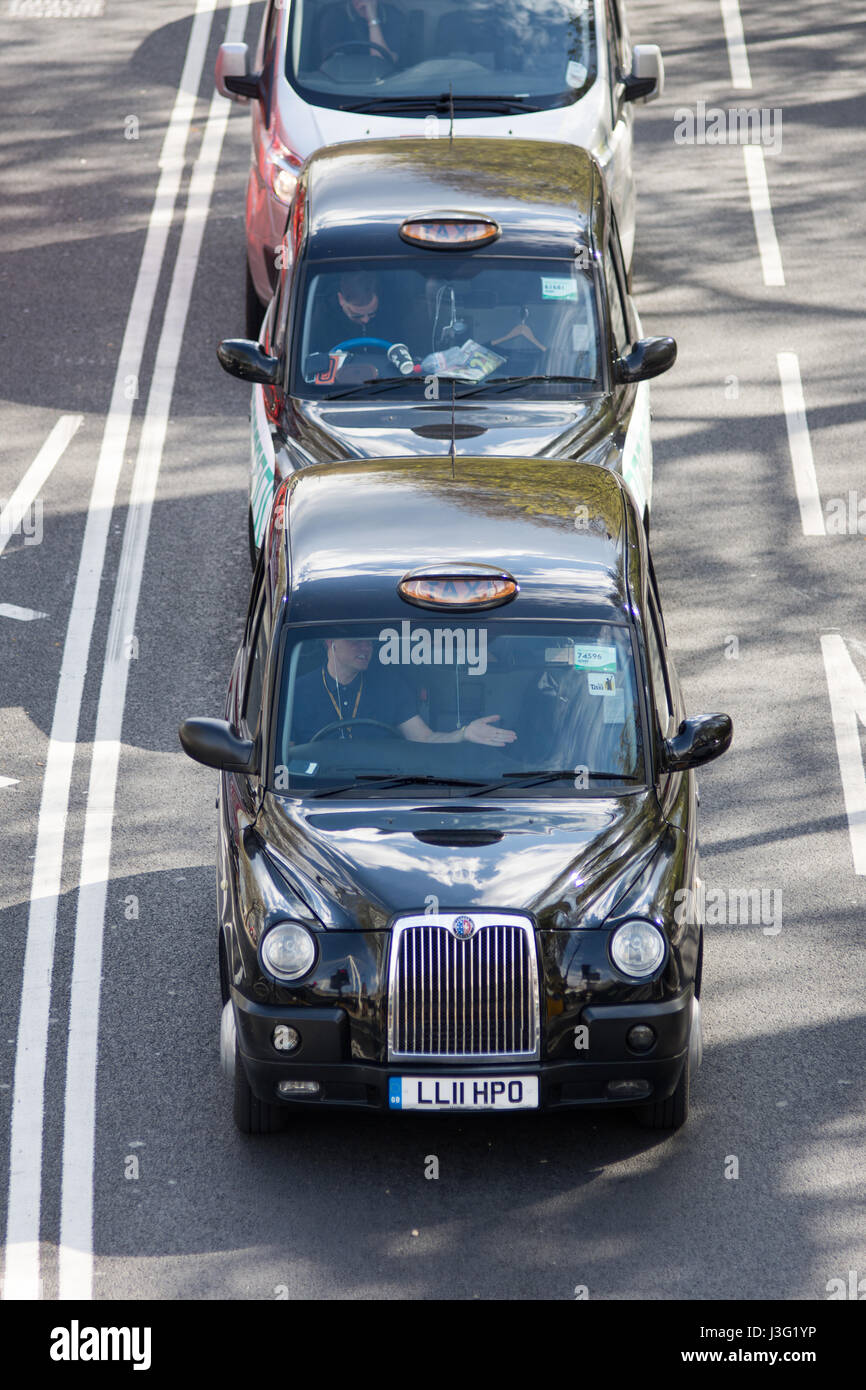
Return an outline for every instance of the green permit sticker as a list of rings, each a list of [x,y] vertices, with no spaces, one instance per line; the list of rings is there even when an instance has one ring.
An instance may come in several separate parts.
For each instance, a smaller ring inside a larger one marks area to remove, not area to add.
[[[577,282],[569,277],[553,277],[541,276],[542,294],[544,299],[565,300],[577,300]]]
[[[574,663],[576,667],[584,669],[616,671],[616,648],[609,646],[588,645],[580,646],[576,645],[574,649]]]

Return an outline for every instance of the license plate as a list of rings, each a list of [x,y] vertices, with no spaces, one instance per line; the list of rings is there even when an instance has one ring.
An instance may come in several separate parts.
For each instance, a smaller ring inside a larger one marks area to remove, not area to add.
[[[389,1108],[404,1110],[478,1110],[538,1108],[538,1077],[522,1077],[446,1078],[426,1077],[392,1077],[389,1081]]]

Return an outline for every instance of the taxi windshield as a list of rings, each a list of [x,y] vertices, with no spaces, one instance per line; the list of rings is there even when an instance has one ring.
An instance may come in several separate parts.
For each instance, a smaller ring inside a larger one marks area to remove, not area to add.
[[[271,789],[291,795],[377,795],[402,787],[410,797],[422,785],[426,796],[517,794],[538,786],[543,796],[611,795],[635,790],[645,785],[644,742],[631,636],[628,626],[587,621],[572,622],[489,619],[487,614],[435,614],[419,609],[408,619],[288,628],[281,659]]]
[[[438,398],[440,386],[449,398],[453,380],[455,394],[509,392],[524,383],[526,396],[562,400],[579,391],[601,390],[598,318],[592,276],[574,260],[547,260],[468,253],[418,252],[411,256],[338,263],[309,261],[295,308],[293,395],[303,398],[372,398],[381,394],[430,399]]]
[[[586,91],[596,76],[593,0],[445,0],[294,0],[288,35],[286,78],[303,99],[314,105],[398,115],[423,115],[439,109],[440,98],[453,98],[455,117],[505,111],[536,110],[569,104]],[[422,110],[413,110],[413,100],[425,102]]]

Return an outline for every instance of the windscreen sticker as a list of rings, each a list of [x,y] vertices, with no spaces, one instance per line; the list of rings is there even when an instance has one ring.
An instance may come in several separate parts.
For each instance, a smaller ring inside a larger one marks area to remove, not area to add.
[[[625,723],[626,719],[625,691],[621,689],[616,692],[615,697],[605,700],[602,707],[604,724],[614,724],[621,725]]]
[[[590,324],[584,323],[577,323],[572,326],[572,350],[576,353],[582,353],[590,351],[593,346],[593,330]]]
[[[586,669],[612,671],[616,671],[616,648],[609,646],[586,645],[574,647],[574,665],[579,668]]]
[[[569,86],[574,89],[580,89],[585,83],[587,76],[587,69],[581,62],[572,60],[568,63],[566,71],[566,81]]]
[[[587,685],[589,693],[594,696],[613,697],[617,696],[616,675],[612,673],[597,672],[587,671]]]
[[[577,300],[577,282],[570,277],[555,277],[541,276],[542,296],[545,299],[564,300]]]

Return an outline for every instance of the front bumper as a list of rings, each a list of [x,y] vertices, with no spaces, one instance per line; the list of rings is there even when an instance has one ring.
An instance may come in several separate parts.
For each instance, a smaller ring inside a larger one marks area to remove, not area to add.
[[[441,1062],[373,1064],[351,1058],[348,1017],[341,1008],[310,1009],[256,1004],[233,990],[233,1001],[225,1006],[221,1049],[226,1072],[234,1066],[234,1038],[236,1033],[240,1060],[252,1091],[263,1102],[296,1106],[352,1107],[379,1111],[389,1109],[389,1081],[394,1077],[481,1079],[488,1077],[538,1077],[540,1110],[626,1106],[664,1100],[672,1094],[679,1080],[691,1042],[693,1063],[698,1062],[699,1014],[691,986],[677,998],[658,1003],[586,1007],[581,1016],[582,1034],[575,1033],[575,1060],[466,1063]],[[649,1024],[657,1033],[652,1051],[637,1056],[626,1044],[626,1033],[636,1024]],[[291,1055],[278,1055],[270,1039],[279,1023],[293,1027],[302,1036],[299,1048]],[[320,1088],[317,1095],[279,1096],[277,1083],[290,1080],[317,1082]],[[611,1083],[628,1080],[646,1082],[646,1090],[622,1098]]]

